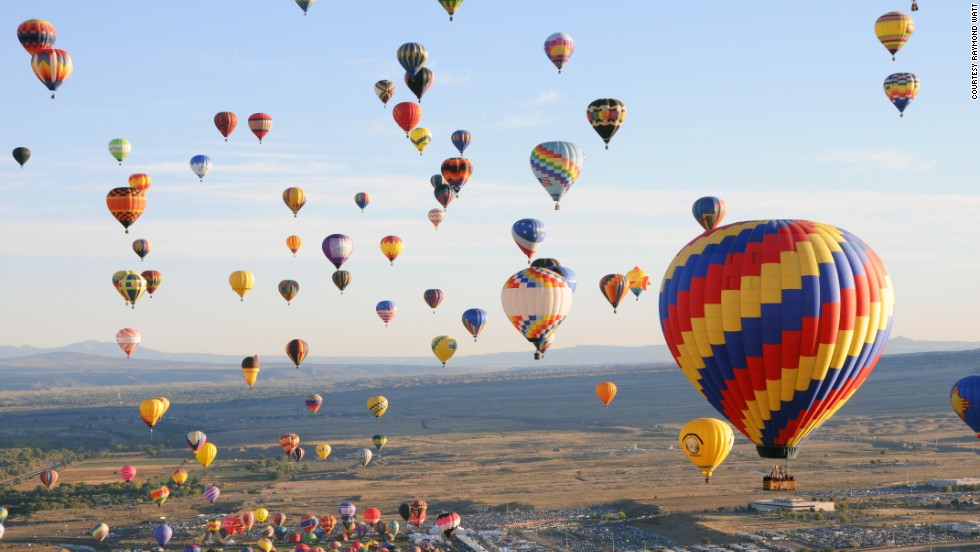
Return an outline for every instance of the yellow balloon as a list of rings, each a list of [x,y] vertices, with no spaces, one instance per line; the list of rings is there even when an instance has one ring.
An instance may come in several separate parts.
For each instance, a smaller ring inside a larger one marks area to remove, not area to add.
[[[196,458],[203,467],[206,468],[213,462],[217,454],[217,448],[212,442],[207,442],[200,446],[195,454]]]
[[[164,403],[158,399],[148,399],[141,402],[139,409],[141,418],[150,429],[152,431],[153,428],[163,415],[166,409]]]
[[[698,467],[705,476],[705,482],[710,484],[710,478],[713,472],[727,457],[733,445],[734,437],[731,427],[726,423],[720,420],[712,418],[699,418],[689,422],[682,427],[679,436],[680,447],[696,467]]]
[[[259,508],[253,511],[256,522],[261,523],[265,522],[268,517],[269,513],[267,509],[263,508]]]
[[[323,443],[316,446],[316,452],[320,459],[325,459],[332,453],[332,448],[329,444]]]
[[[159,400],[164,405],[164,409],[163,414],[165,414],[169,409],[170,405],[170,401],[165,397],[160,396],[162,397],[157,397],[156,400]]]
[[[434,354],[442,363],[444,368],[446,366],[446,362],[452,358],[457,349],[457,342],[452,336],[438,336],[431,342],[431,347]]]
[[[260,363],[257,355],[250,357],[246,357],[242,362],[242,370],[244,377],[249,389],[251,389],[255,383],[260,370]]]
[[[250,271],[240,270],[232,273],[229,278],[229,283],[232,288],[240,297],[242,301],[244,297],[252,288],[254,283],[254,277]]]
[[[627,279],[630,290],[638,300],[641,293],[646,290],[649,284],[649,276],[645,271],[636,266],[626,274]]]
[[[384,414],[388,407],[388,400],[383,396],[373,396],[367,400],[367,406],[370,412],[380,421],[380,417]]]
[[[409,137],[415,147],[417,148],[421,156],[423,151],[429,144],[431,142],[432,136],[431,132],[426,128],[419,127],[414,129],[409,133]]]
[[[187,480],[188,476],[188,472],[181,468],[177,468],[172,474],[172,479],[174,483],[180,486]]]
[[[266,538],[263,538],[257,541],[256,546],[263,552],[269,552],[274,549],[274,545],[273,545],[272,541]]]
[[[914,32],[914,22],[910,16],[901,12],[890,12],[879,17],[875,24],[875,32],[879,40],[893,56],[893,61],[895,55],[905,44]]]

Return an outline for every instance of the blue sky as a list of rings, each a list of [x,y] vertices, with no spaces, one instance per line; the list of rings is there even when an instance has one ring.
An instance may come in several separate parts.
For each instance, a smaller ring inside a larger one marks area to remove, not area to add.
[[[807,218],[842,226],[868,242],[883,258],[897,288],[894,334],[921,339],[975,340],[979,237],[973,214],[980,210],[976,187],[980,104],[969,99],[969,2],[921,2],[915,33],[895,62],[873,35],[874,20],[884,12],[909,9],[906,1],[618,3],[613,11],[591,1],[466,0],[451,24],[436,0],[316,3],[306,18],[292,0],[129,3],[6,1],[3,19],[9,38],[0,52],[6,106],[3,147],[29,146],[34,155],[22,171],[12,159],[0,164],[0,342],[12,345],[56,346],[86,339],[110,341],[123,326],[141,329],[144,346],[170,351],[279,355],[292,337],[308,340],[312,355],[428,356],[431,337],[451,333],[461,342],[457,356],[532,349],[504,318],[499,297],[504,280],[527,263],[509,235],[512,222],[528,216],[544,220],[549,234],[537,255],[557,258],[577,272],[580,284],[571,313],[557,335],[556,348],[584,344],[640,345],[661,343],[655,291],[673,255],[701,230],[690,216],[690,204],[701,195],[718,195],[728,202],[727,222],[765,218]],[[434,140],[421,158],[390,117],[394,103],[412,100],[394,52],[404,42],[424,43],[436,82],[421,104]],[[72,53],[76,69],[52,102],[15,37],[16,26],[28,18],[45,18],[58,28],[57,46]],[[575,141],[587,155],[581,177],[556,211],[529,169],[528,156],[535,144],[551,140]],[[472,131],[474,174],[436,232],[425,217],[436,204],[427,180],[454,151],[448,137],[458,127]],[[128,235],[107,212],[104,194],[136,171],[152,175],[147,210]],[[596,286],[602,274],[628,271],[636,264],[649,272],[653,286],[635,303],[630,297],[614,316]],[[342,297],[333,286],[319,243],[331,232],[353,237],[352,285]],[[605,96],[621,99],[629,111],[608,152],[584,118],[588,102]],[[163,271],[163,286],[129,310],[109,283],[117,269]],[[881,91],[884,77],[900,70],[918,74],[923,88],[902,119]],[[556,30],[571,34],[577,47],[561,76],[544,56],[542,41]],[[471,306],[490,312],[489,326],[477,344],[468,339],[458,317]],[[240,303],[226,279],[237,268],[254,272],[257,287]],[[270,113],[275,124],[261,146],[246,128],[249,113]],[[302,185],[310,199],[296,219],[281,201],[282,189]],[[236,111],[240,125],[226,144],[212,124],[215,111]],[[391,268],[377,244],[388,233],[403,237],[406,250]],[[129,139],[134,150],[119,168],[105,147],[116,136]],[[397,83],[396,95],[385,110],[371,88],[382,77]],[[197,153],[212,156],[214,168],[201,184],[187,162]],[[386,329],[373,307],[382,299],[396,300],[400,312]],[[445,290],[446,300],[434,316],[423,302],[421,293],[431,286]],[[300,282],[300,294],[288,308],[275,287],[286,277]],[[150,239],[154,249],[142,264],[129,246],[136,237]],[[294,232],[306,240],[295,260],[282,242]],[[363,215],[352,201],[360,190],[374,198]]]

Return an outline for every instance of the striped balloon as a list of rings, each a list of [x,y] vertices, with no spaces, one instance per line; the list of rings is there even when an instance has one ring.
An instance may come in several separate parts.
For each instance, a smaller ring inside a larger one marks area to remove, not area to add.
[[[293,339],[287,344],[285,349],[287,356],[295,365],[297,369],[308,354],[308,345],[303,339]]]
[[[387,300],[379,302],[376,306],[376,312],[387,327],[388,324],[394,317],[397,312],[397,306],[393,301]]]
[[[39,52],[52,49],[57,37],[56,30],[52,24],[45,20],[39,19],[32,19],[23,22],[18,26],[17,33],[18,40],[27,52],[31,56]]]
[[[151,184],[151,178],[148,174],[142,173],[133,173],[128,179],[129,186],[142,192],[145,194]]]
[[[626,297],[629,292],[629,286],[628,279],[625,275],[619,274],[607,274],[600,279],[599,286],[601,292],[614,309],[614,314],[621,301]]]
[[[315,393],[312,393],[306,398],[305,403],[306,407],[310,410],[312,414],[316,414],[321,407],[324,401],[323,397],[319,394]]]
[[[513,326],[530,342],[536,347],[535,359],[540,358],[540,347],[549,336],[554,332],[566,317],[572,304],[573,294],[564,278],[551,270],[533,267],[519,271],[511,276],[504,284],[501,294],[501,302],[505,312]]]
[[[345,235],[339,234],[333,234],[326,237],[322,243],[322,251],[329,261],[339,270],[341,266],[352,254],[353,244],[351,238]]]
[[[407,43],[400,46],[396,53],[398,61],[405,70],[409,77],[414,76],[418,69],[422,67],[427,60],[427,51],[420,43]]]
[[[215,486],[212,486],[205,488],[202,494],[209,504],[213,504],[218,498],[220,494],[220,490]]]
[[[123,160],[128,156],[131,151],[132,147],[129,141],[123,138],[117,138],[111,140],[108,145],[108,150],[113,157],[118,161],[119,165],[121,165]]]
[[[458,195],[463,187],[468,181],[472,175],[473,169],[473,165],[471,161],[463,157],[453,157],[445,160],[441,166],[441,173],[447,185]]]
[[[263,139],[268,133],[271,130],[273,123],[272,117],[265,113],[255,113],[249,116],[248,123],[249,128],[258,139],[261,145]]]
[[[543,222],[537,219],[529,218],[519,220],[512,225],[512,237],[519,248],[527,257],[529,264],[535,252],[546,237],[546,231]]]
[[[425,303],[433,310],[434,315],[437,307],[442,303],[444,296],[443,290],[438,289],[428,289],[424,292],[423,296]]]
[[[91,528],[90,533],[94,539],[98,542],[102,542],[108,536],[110,528],[104,523],[99,523]]]
[[[904,111],[910,103],[914,100],[918,93],[920,88],[920,81],[918,77],[911,73],[895,73],[887,77],[884,82],[883,87],[886,95],[900,112],[900,117],[904,117]]]
[[[73,62],[69,53],[63,50],[53,49],[40,50],[33,54],[31,63],[33,71],[39,80],[52,92],[51,99],[55,99],[55,92],[71,74],[73,70]]]
[[[299,525],[304,533],[309,533],[318,527],[318,518],[312,515],[303,516],[300,520]]]
[[[455,130],[451,136],[451,141],[460,153],[460,155],[463,155],[466,149],[470,144],[472,140],[472,134],[466,130]]]
[[[568,61],[574,50],[574,41],[571,36],[564,33],[559,32],[551,35],[545,40],[544,46],[544,50],[549,59],[558,69],[559,75],[564,64]]]
[[[725,203],[722,199],[711,196],[702,197],[695,201],[692,207],[692,213],[695,219],[705,230],[711,230],[715,228],[720,224],[724,217],[726,212],[726,207]]]
[[[467,331],[473,336],[475,343],[480,334],[486,326],[488,317],[487,311],[477,308],[466,309],[462,315],[462,322]]]
[[[236,114],[229,111],[217,113],[214,117],[214,123],[220,134],[224,137],[227,143],[228,136],[237,128],[238,118]]]
[[[125,465],[120,469],[119,473],[122,478],[125,482],[129,482],[133,480],[137,473],[137,469],[131,465]]]
[[[445,209],[435,208],[429,211],[427,215],[428,219],[434,226],[437,231],[439,226],[445,219]]]
[[[360,192],[355,194],[354,199],[355,203],[360,209],[362,213],[371,200],[370,194],[366,192]]]
[[[166,545],[170,540],[172,536],[173,532],[172,528],[168,525],[162,524],[155,527],[153,531],[154,537],[158,543],[161,547]]]
[[[453,16],[457,10],[463,2],[463,0],[438,0],[439,4],[444,8],[449,15],[449,20],[453,22]]]
[[[146,282],[146,292],[152,297],[155,292],[162,282],[162,273],[155,270],[148,270],[141,273],[141,274]]]
[[[117,344],[126,354],[127,358],[129,358],[132,352],[137,348],[141,341],[141,335],[139,331],[133,328],[123,328],[117,332],[116,337]]]
[[[903,47],[914,32],[914,24],[912,18],[907,14],[900,12],[888,12],[877,19],[875,25],[875,32],[877,37],[882,44],[893,56],[893,62],[895,59],[895,54]]]
[[[282,297],[287,301],[288,306],[298,293],[299,289],[299,284],[294,280],[281,280],[278,285],[278,289]]]
[[[287,207],[293,212],[294,218],[298,216],[299,210],[304,206],[307,201],[307,198],[304,190],[300,187],[288,187],[282,193],[282,198]]]
[[[107,207],[114,218],[126,229],[126,233],[128,233],[128,229],[142,214],[146,206],[146,196],[139,190],[132,187],[118,187],[109,191],[106,197]]]
[[[584,155],[577,145],[570,142],[558,141],[542,143],[533,149],[530,158],[530,163],[533,174],[555,202],[555,211],[560,209],[559,202],[579,177],[584,159]]]
[[[41,471],[39,478],[41,482],[46,488],[51,489],[56,483],[58,479],[58,472],[52,469]]]
[[[393,95],[395,91],[395,84],[390,81],[385,79],[386,80],[381,80],[375,83],[374,90],[379,99],[382,101],[386,108],[386,105]]]
[[[162,486],[158,488],[151,490],[150,493],[151,500],[155,503],[160,507],[164,504],[169,497],[170,491],[167,486]]]
[[[760,456],[767,458],[795,458],[800,443],[843,405],[863,383],[878,362],[892,326],[894,295],[890,277],[879,257],[867,244],[845,230],[824,223],[796,220],[766,220],[735,223],[701,235],[679,251],[666,272],[660,290],[660,314],[663,336],[679,367],[704,398],[757,446]]]
[[[587,119],[590,123],[595,131],[603,140],[605,144],[605,149],[609,149],[609,142],[619,129],[624,122],[626,117],[626,109],[623,103],[619,100],[608,98],[594,100],[587,108]]]

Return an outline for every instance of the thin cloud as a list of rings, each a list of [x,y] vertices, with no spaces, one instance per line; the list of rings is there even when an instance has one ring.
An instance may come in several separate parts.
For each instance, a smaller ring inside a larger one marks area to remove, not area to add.
[[[937,162],[924,156],[896,149],[878,149],[876,150],[839,150],[817,155],[813,158],[817,161],[840,165],[849,168],[863,170],[931,170]]]
[[[552,89],[540,93],[536,96],[522,103],[523,106],[538,106],[552,104],[562,99],[560,93]]]
[[[523,115],[515,115],[499,120],[488,127],[494,130],[511,130],[531,128],[543,126],[553,123],[553,120],[542,116],[540,112],[536,112]]]

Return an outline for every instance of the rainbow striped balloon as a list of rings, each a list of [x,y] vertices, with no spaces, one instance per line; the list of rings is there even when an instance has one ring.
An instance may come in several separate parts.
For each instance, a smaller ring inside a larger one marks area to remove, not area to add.
[[[557,141],[538,144],[531,152],[530,163],[533,174],[549,194],[555,202],[555,210],[559,210],[559,203],[564,195],[576,181],[579,176],[584,159],[584,155],[579,147],[571,142]]]
[[[660,292],[660,313],[663,335],[679,367],[704,398],[755,444],[762,458],[795,458],[799,444],[843,405],[865,381],[879,359],[892,327],[894,295],[890,276],[878,256],[867,244],[845,230],[824,223],[796,220],[767,220],[735,223],[703,234],[680,250],[665,273]]]

